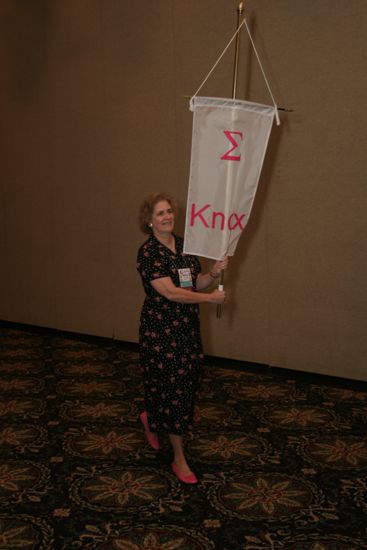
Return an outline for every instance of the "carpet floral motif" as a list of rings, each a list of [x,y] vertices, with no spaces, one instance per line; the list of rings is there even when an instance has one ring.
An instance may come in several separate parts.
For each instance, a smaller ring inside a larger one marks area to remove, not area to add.
[[[310,482],[299,478],[277,474],[254,475],[247,475],[230,478],[213,492],[213,504],[223,512],[240,518],[247,519],[281,520],[289,516],[295,516],[315,506],[317,490]]]
[[[42,495],[44,495],[49,487],[46,485],[49,480],[49,469],[41,464],[33,462],[13,460],[0,460],[0,504],[5,507],[17,502],[21,502],[29,500],[35,502],[40,500]]]
[[[130,510],[142,512],[149,509],[155,509],[161,501],[166,499],[171,489],[167,476],[153,470],[132,468],[128,469],[122,468],[105,468],[107,469],[90,474],[81,472],[81,475],[75,475],[71,485],[71,493],[73,500],[81,506],[98,511],[117,511]]]
[[[66,434],[64,447],[66,452],[74,456],[80,456],[81,458],[104,459],[118,459],[129,455],[138,453],[145,443],[144,434],[130,428],[120,429],[112,429],[89,429],[79,430],[75,429],[71,430]]]
[[[319,464],[330,468],[343,470],[348,469],[353,469],[358,470],[367,468],[367,438],[363,437],[359,437],[344,435],[346,436],[320,436],[309,441],[303,445],[303,454],[310,460]]]
[[[212,550],[214,547],[213,542],[208,539],[198,530],[197,531],[189,528],[181,528],[177,526],[167,526],[163,527],[151,525],[153,526],[137,526],[127,531],[105,536],[96,529],[89,528],[89,537],[94,539],[94,542],[90,543],[83,547],[84,550],[186,550]]]
[[[53,547],[52,530],[48,524],[41,519],[25,515],[10,515],[0,514],[0,548],[7,550],[51,550]]]
[[[257,436],[246,434],[242,432],[229,432],[225,433],[204,433],[190,442],[187,447],[190,455],[202,461],[222,464],[228,462],[232,464],[237,463],[248,463],[251,461],[258,461],[260,456],[265,454],[267,446],[265,440]]]

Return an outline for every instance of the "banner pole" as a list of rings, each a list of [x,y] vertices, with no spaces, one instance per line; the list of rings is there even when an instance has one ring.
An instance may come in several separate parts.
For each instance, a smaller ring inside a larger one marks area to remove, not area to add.
[[[239,31],[236,36],[235,47],[234,69],[233,74],[232,97],[232,99],[236,99],[237,87],[238,64],[239,60],[240,33]],[[242,22],[242,19],[244,15],[244,1],[241,1],[237,8],[237,29],[239,28]]]
[[[240,32],[238,32],[236,36],[235,47],[234,68],[233,72],[232,95],[232,99],[236,99],[237,89],[237,84],[238,66],[239,58],[240,36]],[[244,6],[245,2],[241,1],[237,8],[237,31],[241,25],[245,10]],[[224,290],[224,270],[221,270],[220,275],[219,285],[218,286],[219,290]],[[221,306],[219,303],[217,306],[217,316],[218,320],[221,316]]]

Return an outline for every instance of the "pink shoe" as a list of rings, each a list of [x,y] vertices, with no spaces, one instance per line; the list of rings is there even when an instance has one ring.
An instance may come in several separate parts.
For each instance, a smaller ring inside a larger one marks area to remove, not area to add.
[[[187,475],[186,476],[181,474],[178,468],[175,463],[172,463],[172,469],[177,478],[182,482],[186,484],[194,484],[198,483],[198,479],[196,477],[194,473]]]
[[[153,449],[158,450],[160,449],[160,445],[159,441],[158,436],[151,432],[149,428],[147,414],[146,410],[140,414],[140,419],[144,427],[147,440],[149,444]]]

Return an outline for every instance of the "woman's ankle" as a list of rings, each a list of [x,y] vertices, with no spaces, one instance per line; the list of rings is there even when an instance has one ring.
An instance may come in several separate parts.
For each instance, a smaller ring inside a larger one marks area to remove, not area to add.
[[[174,459],[174,463],[179,470],[184,474],[190,474],[191,472],[190,466],[188,464],[185,458],[179,457],[175,457]]]

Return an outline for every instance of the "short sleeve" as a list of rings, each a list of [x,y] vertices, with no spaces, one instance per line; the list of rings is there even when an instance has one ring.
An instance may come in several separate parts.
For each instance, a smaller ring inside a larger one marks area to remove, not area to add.
[[[137,268],[143,280],[148,283],[153,280],[165,277],[171,277],[172,274],[171,267],[168,263],[164,253],[161,252],[158,247],[149,246],[149,243],[145,243],[138,251],[137,264]]]

